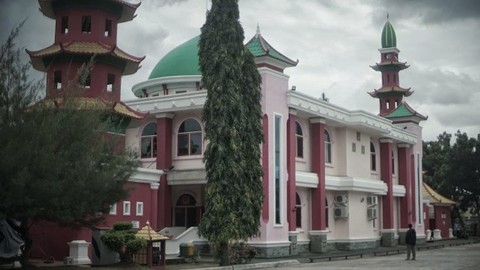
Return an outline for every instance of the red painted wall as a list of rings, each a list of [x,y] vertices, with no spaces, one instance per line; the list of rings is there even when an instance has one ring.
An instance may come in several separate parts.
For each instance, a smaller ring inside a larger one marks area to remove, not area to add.
[[[30,253],[30,258],[36,258],[44,260],[53,258],[56,261],[63,261],[63,257],[69,256],[69,249],[68,242],[75,240],[84,240],[90,243],[92,238],[90,230],[86,229],[75,230],[69,228],[61,227],[54,223],[48,222],[38,222],[31,225],[29,233],[32,240],[32,249]],[[90,257],[91,255],[92,249],[90,245],[89,250]]]
[[[113,15],[99,9],[76,8],[73,10],[60,10],[56,15],[56,25],[55,42],[68,42],[74,40],[78,41],[91,42],[100,41],[105,44],[114,45],[116,44],[117,34],[117,18]],[[91,16],[91,33],[82,33],[82,16]],[[62,17],[68,16],[68,33],[65,34],[61,33],[62,23]],[[106,37],[105,34],[105,22],[107,19],[112,21],[112,28],[111,35]]]
[[[100,97],[106,100],[115,101],[120,101],[121,79],[122,74],[120,69],[112,66],[97,62],[93,68],[90,75],[90,88],[80,89],[80,94],[84,97]],[[83,66],[83,62],[58,62],[50,65],[47,72],[47,83],[46,87],[47,91],[47,97],[62,95],[65,90],[69,81],[74,81],[78,74],[78,70]],[[61,71],[62,87],[61,89],[54,89],[54,75],[55,71]],[[107,80],[108,74],[113,74],[115,78],[114,86],[111,92],[107,91]]]
[[[75,240],[83,240],[92,243],[92,235],[91,230],[86,228],[78,230],[62,227],[50,222],[39,222],[32,225],[30,231],[30,235],[32,239],[32,250],[29,258],[49,259],[53,257],[57,261],[63,261],[64,257],[69,256],[69,249],[68,242]],[[128,183],[126,187],[132,189],[129,197],[125,201],[130,201],[131,207],[130,215],[123,215],[123,204],[123,200],[117,203],[117,210],[115,215],[106,215],[105,221],[97,225],[98,228],[110,228],[116,222],[124,222],[139,221],[140,228],[145,226],[146,222],[152,219],[151,215],[152,211],[152,196],[157,194],[151,191],[150,184],[140,183]],[[137,202],[143,202],[143,216],[137,216],[135,210]],[[89,251],[90,259],[92,254],[92,248],[90,244]]]
[[[448,239],[449,235],[449,228],[452,228],[451,223],[451,213],[450,206],[434,206],[435,216],[435,224],[436,228],[440,230],[442,239]]]

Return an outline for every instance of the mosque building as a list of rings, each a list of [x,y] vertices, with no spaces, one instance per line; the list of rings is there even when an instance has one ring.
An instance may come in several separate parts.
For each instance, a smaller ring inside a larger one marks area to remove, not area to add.
[[[418,124],[428,118],[416,111],[404,100],[414,92],[399,85],[399,72],[409,66],[400,60],[394,29],[388,19],[381,34],[380,62],[370,67],[381,74],[381,87],[367,94],[379,100],[379,115],[360,110],[351,110],[305,94],[289,85],[288,69],[296,67],[298,63],[275,49],[264,37],[259,29],[245,45],[254,56],[262,81],[261,86],[264,142],[261,146],[263,175],[262,179],[264,199],[259,236],[249,239],[248,243],[257,248],[261,257],[283,257],[308,251],[349,250],[402,244],[409,223],[413,223],[420,241],[425,238],[426,227],[425,207],[422,195],[422,127]],[[138,5],[121,0],[73,0],[39,0],[41,13],[56,21],[55,44],[39,51],[28,51],[35,69],[47,72],[47,98],[61,92],[75,69],[95,54],[98,60],[89,79],[84,99],[99,98],[116,112],[129,119],[128,124],[119,136],[123,136],[125,147],[138,151],[141,165],[132,176],[128,184],[133,190],[128,198],[113,205],[105,223],[92,230],[69,231],[53,241],[41,241],[42,236],[53,230],[53,225],[40,227],[35,229],[33,256],[51,255],[60,260],[69,255],[67,241],[80,240],[90,243],[89,256],[93,264],[101,264],[113,258],[102,244],[99,236],[116,221],[131,221],[135,228],[142,228],[148,222],[152,228],[167,236],[167,254],[178,254],[180,243],[193,242],[198,249],[209,253],[209,242],[197,236],[197,227],[204,211],[206,176],[203,159],[206,142],[201,115],[208,89],[203,89],[198,56],[198,35],[176,47],[160,59],[147,80],[139,82],[131,88],[137,99],[120,102],[121,76],[136,72],[143,58],[131,56],[116,46],[117,24],[133,20]]]

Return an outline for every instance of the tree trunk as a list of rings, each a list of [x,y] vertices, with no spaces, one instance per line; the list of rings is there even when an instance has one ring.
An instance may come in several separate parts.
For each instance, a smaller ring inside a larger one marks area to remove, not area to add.
[[[217,252],[218,256],[220,260],[220,266],[225,266],[230,265],[229,254],[228,246],[228,242],[221,242],[218,246],[219,248]]]

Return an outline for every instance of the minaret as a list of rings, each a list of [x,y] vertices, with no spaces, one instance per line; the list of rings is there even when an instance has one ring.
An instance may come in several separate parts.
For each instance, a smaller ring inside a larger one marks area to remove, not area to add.
[[[382,32],[381,41],[382,48],[379,49],[381,56],[380,63],[370,67],[376,71],[380,71],[382,75],[382,87],[369,93],[372,97],[380,99],[380,115],[385,116],[394,111],[397,107],[401,105],[404,96],[409,96],[413,93],[410,88],[406,89],[399,86],[399,71],[400,71],[409,67],[405,62],[399,62],[398,57],[400,51],[396,47],[396,35],[393,27],[389,21],[387,15],[387,22],[386,22]]]
[[[118,23],[130,21],[135,17],[135,12],[140,4],[132,4],[122,0],[39,0],[40,10],[45,16],[55,20],[55,39],[53,45],[38,51],[31,51],[27,50],[34,68],[47,73],[46,92],[46,98],[56,97],[62,94],[69,82],[74,81],[81,66],[89,61],[95,55],[93,69],[86,80],[82,95],[86,98],[100,98],[105,101],[112,102],[120,102],[121,82],[121,76],[135,73],[144,57],[136,57],[128,54],[117,47],[117,27]]]

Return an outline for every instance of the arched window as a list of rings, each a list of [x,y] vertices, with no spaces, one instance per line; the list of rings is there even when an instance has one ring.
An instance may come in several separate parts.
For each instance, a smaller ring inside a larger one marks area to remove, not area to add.
[[[196,120],[192,119],[186,119],[180,126],[178,131],[177,144],[177,156],[202,155],[202,130],[200,124]]]
[[[197,210],[196,201],[194,197],[188,194],[182,194],[178,199],[175,206],[175,226],[180,227],[184,226],[185,227],[189,227],[198,225],[197,214]]]
[[[371,171],[376,171],[376,153],[374,144],[371,141],[370,143],[370,152],[371,158],[370,163],[371,167]]]
[[[296,157],[303,158],[303,132],[301,126],[297,121],[296,123],[296,149],[297,147]]]
[[[326,129],[325,132],[325,163],[332,163],[332,155],[331,138],[329,133]]]
[[[302,226],[302,215],[301,210],[302,206],[300,197],[298,193],[296,193],[296,226],[297,228],[301,228]]]
[[[141,158],[155,158],[157,155],[157,127],[156,123],[152,122],[145,126],[142,132],[141,139]]]

